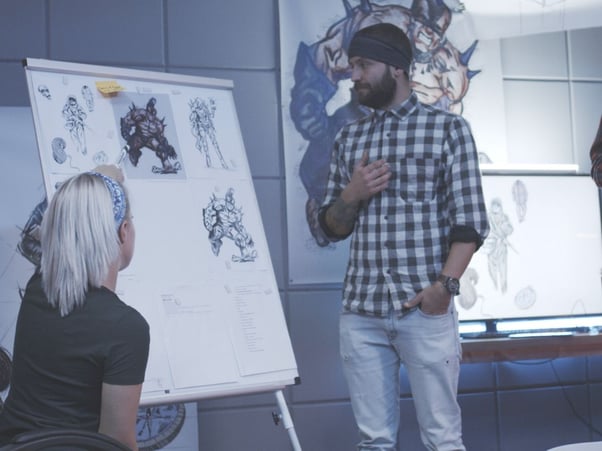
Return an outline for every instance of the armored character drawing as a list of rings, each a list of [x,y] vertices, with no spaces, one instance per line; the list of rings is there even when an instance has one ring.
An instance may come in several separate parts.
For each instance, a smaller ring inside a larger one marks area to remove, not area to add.
[[[158,118],[156,107],[156,99],[152,96],[148,101],[145,108],[139,108],[133,102],[127,114],[121,118],[121,135],[125,139],[127,146],[126,148],[129,159],[133,166],[137,166],[142,153],[142,148],[147,148],[153,151],[161,163],[161,167],[153,166],[152,171],[156,173],[166,174],[177,173],[181,168],[175,149],[169,143],[167,139],[164,135],[166,125],[163,118]]]
[[[502,293],[506,293],[508,284],[507,275],[507,260],[508,248],[513,248],[507,238],[513,233],[514,229],[510,220],[504,211],[501,200],[498,197],[491,200],[488,217],[490,225],[490,232],[484,243],[483,247],[488,259],[488,271],[495,288],[500,290]]]
[[[350,72],[346,50],[352,35],[358,30],[372,24],[387,22],[395,24],[408,34],[416,57],[411,70],[411,84],[421,101],[454,112],[462,112],[462,101],[468,90],[470,79],[479,72],[468,70],[468,63],[476,47],[476,41],[464,52],[459,51],[445,38],[445,33],[451,22],[452,10],[441,0],[413,0],[410,8],[392,4],[373,4],[368,0],[361,0],[359,6],[352,8],[347,0],[342,0],[347,16],[331,25],[322,39],[310,45],[300,42],[293,74],[295,82],[291,91],[290,114],[296,129],[307,142],[307,147],[299,169],[300,178],[308,195],[305,208],[309,229],[318,246],[327,247],[330,242],[323,234],[317,224],[317,209],[324,197],[331,150],[334,137],[343,124],[358,118],[367,112],[352,99],[330,115],[325,108],[338,91],[339,83],[350,78]],[[460,2],[458,6],[454,11],[461,11]]]
[[[189,117],[192,133],[196,139],[195,147],[205,156],[206,166],[209,168],[213,166],[210,154],[209,145],[209,140],[222,166],[226,170],[228,166],[224,159],[217,141],[215,127],[213,121],[216,110],[215,100],[211,99],[207,102],[197,97],[189,102],[189,106],[191,111]]]
[[[254,262],[257,256],[257,252],[254,248],[254,243],[252,238],[245,228],[242,222],[243,215],[242,208],[236,206],[233,189],[229,188],[224,198],[217,198],[213,193],[207,207],[203,209],[203,214],[204,226],[209,232],[209,239],[213,254],[218,256],[224,239],[232,240],[238,248],[240,252],[240,256],[236,255],[232,255],[232,261],[237,262]]]
[[[68,130],[73,141],[76,145],[78,151],[83,155],[87,155],[87,149],[85,131],[87,114],[79,104],[75,96],[69,95],[62,110],[62,114],[65,121],[65,128]]]

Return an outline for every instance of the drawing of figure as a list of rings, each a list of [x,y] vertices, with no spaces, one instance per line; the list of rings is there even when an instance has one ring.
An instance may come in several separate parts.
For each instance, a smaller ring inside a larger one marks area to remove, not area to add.
[[[367,113],[352,100],[332,114],[328,114],[326,106],[337,93],[339,83],[351,78],[346,47],[352,35],[359,29],[376,23],[389,22],[404,30],[413,42],[413,50],[416,58],[411,69],[412,86],[421,101],[454,112],[461,112],[463,99],[468,91],[470,79],[480,72],[468,70],[468,63],[476,47],[476,41],[464,52],[459,51],[444,37],[451,20],[452,12],[442,0],[413,0],[410,8],[397,5],[372,4],[369,0],[360,0],[359,6],[352,8],[347,0],[342,0],[347,16],[331,25],[322,39],[309,45],[303,42],[299,44],[293,73],[294,85],[291,91],[290,115],[296,129],[308,144],[299,168],[299,175],[307,194],[305,210],[308,227],[318,246],[325,247],[330,243],[317,225],[317,206],[322,204],[334,137],[342,125]]]
[[[169,174],[177,173],[181,168],[175,149],[169,144],[167,139],[164,135],[166,125],[163,118],[157,118],[156,99],[152,96],[148,101],[145,108],[138,108],[133,102],[128,112],[120,121],[121,127],[121,134],[126,142],[129,159],[133,166],[137,166],[142,153],[141,149],[146,147],[154,152],[156,156],[161,162],[162,167],[152,166],[153,173]]]
[[[257,252],[254,248],[254,243],[252,238],[242,223],[243,214],[242,208],[236,207],[233,188],[229,188],[224,198],[217,198],[213,193],[209,204],[203,210],[204,227],[209,231],[209,239],[213,253],[218,257],[224,238],[232,240],[239,249],[241,256],[232,255],[232,261],[237,262],[254,262],[257,256]]]
[[[513,200],[515,204],[517,215],[519,222],[523,222],[526,216],[527,208],[527,203],[528,195],[526,187],[524,183],[520,180],[516,180],[512,187],[512,194]]]
[[[62,110],[62,114],[65,120],[65,128],[68,130],[73,141],[76,145],[78,151],[83,155],[87,155],[87,149],[85,131],[87,114],[79,104],[75,96],[69,95]]]
[[[82,96],[83,97],[87,107],[88,111],[90,112],[94,111],[94,99],[92,91],[87,85],[83,85],[81,90]]]
[[[507,289],[507,260],[508,248],[512,247],[508,240],[508,236],[513,233],[514,229],[508,217],[504,212],[501,200],[498,198],[493,198],[490,204],[488,217],[490,225],[490,232],[484,243],[483,248],[488,257],[488,270],[495,289],[500,289],[502,293],[506,293]]]
[[[205,156],[205,161],[208,168],[213,167],[209,151],[209,141],[210,141],[220,161],[222,168],[229,168],[224,159],[217,141],[215,127],[213,121],[216,109],[215,101],[212,99],[209,100],[209,105],[206,101],[196,98],[189,102],[191,112],[189,118],[191,126],[191,130],[196,139],[195,147]]]
[[[51,100],[52,97],[49,88],[45,85],[39,85],[38,88],[37,87],[39,93],[44,97],[49,100]]]

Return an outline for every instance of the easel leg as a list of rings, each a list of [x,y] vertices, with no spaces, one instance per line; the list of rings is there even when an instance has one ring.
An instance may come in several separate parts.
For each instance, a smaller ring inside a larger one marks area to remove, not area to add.
[[[303,451],[298,440],[288,409],[282,390],[275,391],[278,405],[281,413],[281,417],[283,424],[289,435],[292,445],[293,451]]]

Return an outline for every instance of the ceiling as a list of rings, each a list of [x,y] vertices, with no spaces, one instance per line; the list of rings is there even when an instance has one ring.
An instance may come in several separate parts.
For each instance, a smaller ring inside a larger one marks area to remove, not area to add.
[[[489,39],[573,29],[602,26],[602,0],[460,0],[444,0],[451,8],[453,3],[464,5],[463,17],[476,39]]]

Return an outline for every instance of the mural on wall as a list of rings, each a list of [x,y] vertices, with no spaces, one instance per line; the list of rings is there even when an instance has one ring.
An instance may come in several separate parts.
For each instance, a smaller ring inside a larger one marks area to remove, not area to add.
[[[287,192],[287,223],[289,239],[289,254],[296,257],[289,262],[290,283],[329,283],[342,281],[349,242],[333,243],[323,234],[318,224],[317,213],[324,198],[333,141],[342,126],[368,113],[368,109],[358,103],[353,91],[346,49],[353,34],[362,27],[383,22],[393,23],[405,31],[413,45],[414,60],[410,70],[411,86],[422,102],[467,117],[472,126],[472,118],[483,118],[476,111],[486,107],[490,123],[496,123],[496,131],[480,129],[481,143],[478,147],[481,161],[490,163],[504,158],[500,150],[504,146],[503,131],[503,101],[499,98],[501,91],[501,71],[499,66],[484,67],[484,61],[497,52],[499,60],[499,43],[482,43],[473,37],[464,19],[463,4],[454,0],[333,0],[319,2],[312,0],[292,9],[286,1],[280,4],[281,30],[287,30],[281,37],[283,119]]]

